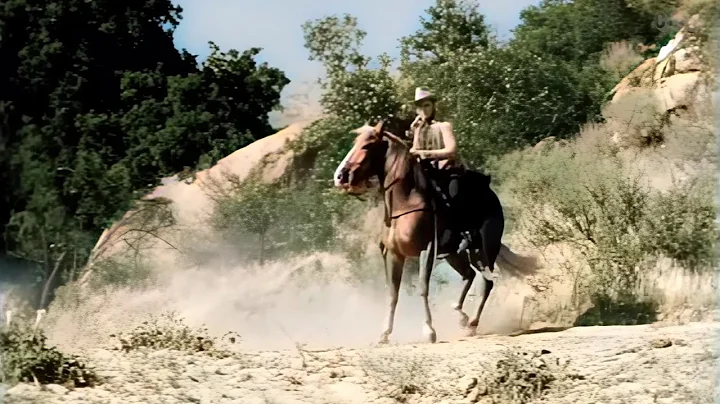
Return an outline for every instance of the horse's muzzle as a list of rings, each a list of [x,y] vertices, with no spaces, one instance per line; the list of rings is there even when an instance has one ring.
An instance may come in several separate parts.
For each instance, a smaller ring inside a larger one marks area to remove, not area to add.
[[[336,187],[342,188],[346,188],[347,185],[349,185],[350,179],[350,173],[348,169],[346,168],[342,168],[339,172],[334,180],[334,183]]]

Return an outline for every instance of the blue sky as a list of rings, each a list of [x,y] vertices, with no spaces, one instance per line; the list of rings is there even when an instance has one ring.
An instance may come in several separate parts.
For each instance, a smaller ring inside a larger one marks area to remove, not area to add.
[[[186,48],[202,60],[209,53],[207,43],[212,40],[224,50],[234,48],[241,51],[253,47],[264,48],[257,59],[283,70],[292,82],[283,92],[284,103],[291,110],[283,114],[274,114],[272,119],[277,124],[285,124],[290,121],[316,113],[318,90],[313,82],[324,73],[319,64],[307,60],[308,55],[303,46],[301,24],[308,20],[320,18],[326,15],[348,13],[356,16],[360,27],[369,33],[364,42],[364,52],[372,57],[387,51],[392,57],[398,54],[397,44],[400,37],[413,33],[419,28],[419,20],[425,9],[434,4],[434,0],[335,0],[324,2],[317,0],[175,0],[184,9],[183,18],[175,34],[177,48]],[[519,23],[519,12],[529,5],[538,4],[540,0],[485,0],[479,2],[479,8],[486,17],[486,21],[495,29],[500,37],[507,37],[512,29]],[[298,108],[304,111],[291,111]]]

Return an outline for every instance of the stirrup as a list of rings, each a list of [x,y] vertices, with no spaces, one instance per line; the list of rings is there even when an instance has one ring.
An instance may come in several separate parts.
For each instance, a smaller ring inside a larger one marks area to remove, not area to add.
[[[468,233],[466,232],[462,232],[463,236],[461,241],[459,245],[459,249],[457,250],[457,254],[459,254],[463,252],[469,247],[470,243],[469,239],[470,237]]]

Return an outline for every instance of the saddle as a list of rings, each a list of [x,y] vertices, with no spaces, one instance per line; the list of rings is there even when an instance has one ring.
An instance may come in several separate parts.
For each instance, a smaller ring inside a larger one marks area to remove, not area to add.
[[[491,176],[478,171],[469,169],[464,166],[456,165],[440,169],[429,163],[427,167],[423,167],[423,171],[428,182],[430,193],[430,198],[435,202],[435,206],[449,216],[453,227],[458,231],[468,231],[473,232],[474,229],[468,228],[468,223],[476,223],[480,217],[484,215],[484,199],[485,191],[490,189]],[[454,199],[451,194],[450,185],[453,180],[458,180],[459,195]]]

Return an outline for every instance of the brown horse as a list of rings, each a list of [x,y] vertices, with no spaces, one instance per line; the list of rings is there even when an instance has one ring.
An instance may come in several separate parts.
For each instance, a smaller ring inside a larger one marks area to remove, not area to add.
[[[441,255],[466,281],[457,303],[453,307],[463,315],[463,326],[467,325],[474,332],[494,284],[494,263],[500,257],[501,269],[510,269],[510,275],[521,277],[536,269],[534,258],[517,256],[501,243],[504,221],[499,200],[489,187],[489,178],[477,172],[470,186],[481,191],[473,193],[473,200],[479,200],[482,209],[493,214],[473,215],[480,218],[477,225],[479,245],[474,241],[468,252],[457,254],[458,236],[449,230],[447,212],[436,206],[433,192],[418,161],[409,155],[409,147],[400,137],[383,129],[382,120],[374,127],[366,126],[357,130],[358,135],[352,148],[335,172],[335,185],[351,194],[361,194],[368,190],[369,180],[376,175],[382,188],[388,220],[381,246],[390,296],[387,318],[380,342],[387,343],[392,332],[404,264],[407,258],[426,255],[426,259],[420,259],[419,278],[419,287],[425,310],[425,321],[422,329],[425,341],[436,342],[437,336],[432,324],[432,318],[428,297],[430,278],[436,259]],[[472,320],[467,324],[468,317],[462,313],[464,301],[476,275],[472,264],[482,269],[483,297]],[[444,235],[439,241],[438,235]]]

